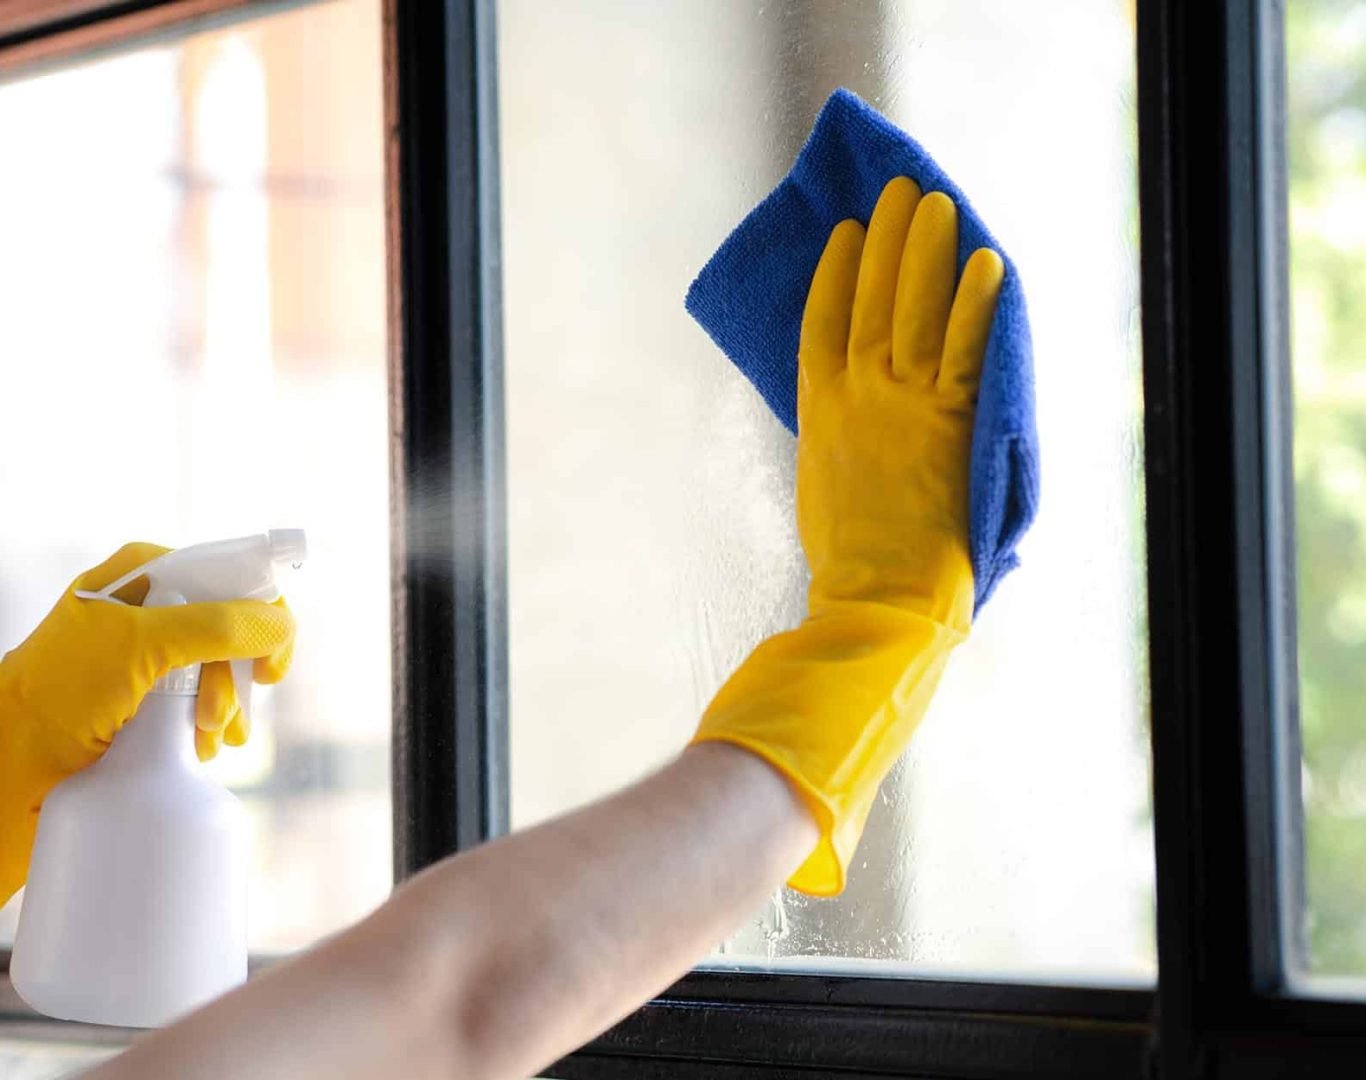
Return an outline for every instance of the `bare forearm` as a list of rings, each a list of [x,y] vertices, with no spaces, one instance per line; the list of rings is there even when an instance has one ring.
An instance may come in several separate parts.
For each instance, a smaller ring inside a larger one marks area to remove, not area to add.
[[[487,935],[461,1027],[470,1042],[471,1076],[520,1077],[552,1061],[598,1033],[675,980],[744,919],[792,871],[814,842],[815,827],[785,781],[750,754],[725,745],[693,748],[664,771],[612,799],[473,855],[461,870],[413,883],[413,900],[433,913],[450,905],[447,893],[462,897],[457,906],[472,904],[475,896],[505,898],[510,907],[485,920]],[[464,943],[453,937],[448,946],[458,953]]]
[[[156,1074],[159,1068],[193,1080],[223,1077],[421,1077],[523,1078],[595,1035],[675,979],[755,908],[811,848],[816,829],[787,784],[754,756],[723,744],[696,747],[647,781],[584,810],[439,864],[412,881],[363,924],[142,1043],[95,1075],[102,1080]]]

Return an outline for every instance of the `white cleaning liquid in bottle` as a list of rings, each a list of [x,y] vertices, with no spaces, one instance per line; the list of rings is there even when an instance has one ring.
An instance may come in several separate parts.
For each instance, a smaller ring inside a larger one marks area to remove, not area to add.
[[[247,975],[245,821],[239,799],[205,775],[194,751],[194,718],[199,666],[170,670],[154,687],[99,761],[55,787],[43,803],[9,970],[16,991],[35,1010],[60,1019],[132,1027],[161,1026],[242,982]],[[144,575],[151,582],[143,607],[239,599],[275,600],[275,564],[301,564],[307,552],[303,530],[287,530],[178,549],[159,557],[95,593],[76,594],[93,602],[119,602],[112,594]],[[240,705],[248,709],[252,661],[231,666]],[[80,678],[80,657],[72,657],[72,678]]]

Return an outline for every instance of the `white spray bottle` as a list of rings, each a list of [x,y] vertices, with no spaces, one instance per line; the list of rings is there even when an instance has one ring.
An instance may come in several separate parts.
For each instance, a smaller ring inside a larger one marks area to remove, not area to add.
[[[245,817],[238,798],[205,775],[194,751],[194,718],[200,666],[174,669],[160,679],[99,761],[52,789],[43,804],[9,970],[16,991],[35,1010],[61,1019],[131,1027],[161,1026],[242,982],[247,975]],[[178,549],[159,557],[95,593],[77,593],[87,600],[119,603],[113,593],[144,575],[151,582],[143,607],[239,599],[275,600],[275,564],[301,564],[307,552],[304,531],[288,529]],[[252,663],[246,660],[232,664],[239,704],[248,709]],[[80,657],[72,657],[72,678],[80,678]]]

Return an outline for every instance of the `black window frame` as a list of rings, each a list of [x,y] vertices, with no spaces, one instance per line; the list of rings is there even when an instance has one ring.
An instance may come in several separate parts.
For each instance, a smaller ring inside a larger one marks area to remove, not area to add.
[[[559,1078],[630,1078],[870,1076],[1199,1078],[1332,1077],[1366,1070],[1366,1002],[1306,999],[1287,993],[1282,961],[1298,959],[1295,928],[1282,932],[1281,904],[1294,911],[1299,865],[1290,865],[1284,893],[1276,869],[1301,858],[1298,839],[1277,814],[1297,799],[1293,562],[1284,180],[1278,150],[1283,117],[1282,0],[1137,0],[1137,35],[1147,569],[1159,975],[1155,990],[740,972],[696,971],[609,1032],[546,1072]],[[396,878],[506,831],[508,820],[506,585],[494,0],[384,0],[390,204],[394,532],[394,830]],[[0,37],[0,73],[8,56],[43,59],[44,40],[88,49],[92,30],[116,39],[119,19],[205,5],[174,1],[120,5]],[[22,1008],[0,980],[0,1034],[55,1030]],[[224,2],[237,15],[270,7]]]

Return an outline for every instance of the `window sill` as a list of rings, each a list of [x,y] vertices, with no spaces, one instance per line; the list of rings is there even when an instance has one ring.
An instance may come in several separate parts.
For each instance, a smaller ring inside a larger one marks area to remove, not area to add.
[[[102,1046],[122,1048],[130,1044],[137,1033],[129,1029],[77,1023],[50,1018],[36,1012],[23,1002],[13,987],[7,973],[0,973],[0,1038],[5,1039],[87,1046]]]
[[[916,980],[823,979],[806,977],[695,973],[588,1046],[545,1072],[562,1080],[661,1077],[790,1075],[793,1071],[846,1072],[867,1076],[932,1075],[1009,1077],[1110,1077],[1116,1080],[1140,1080],[1147,1076],[1153,1001],[1151,992]]]

